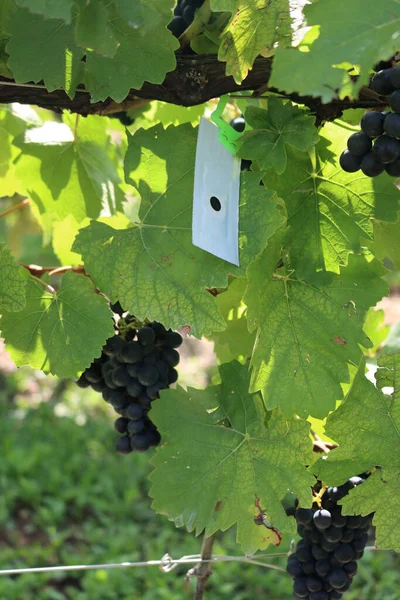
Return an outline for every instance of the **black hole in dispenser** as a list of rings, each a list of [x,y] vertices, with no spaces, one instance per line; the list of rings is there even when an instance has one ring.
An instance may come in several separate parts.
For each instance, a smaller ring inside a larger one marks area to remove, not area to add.
[[[221,209],[221,203],[219,199],[217,197],[213,196],[210,199],[210,203],[212,208],[217,212],[219,212]]]

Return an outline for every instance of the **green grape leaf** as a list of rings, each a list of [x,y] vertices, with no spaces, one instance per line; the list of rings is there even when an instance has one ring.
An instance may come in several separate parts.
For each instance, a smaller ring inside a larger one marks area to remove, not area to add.
[[[342,398],[341,382],[349,381],[348,364],[358,364],[361,357],[360,344],[366,348],[372,345],[362,330],[365,312],[386,293],[387,287],[381,278],[385,271],[378,261],[367,262],[363,257],[350,255],[348,266],[341,269],[340,274],[325,272],[316,273],[311,281],[299,279],[292,273],[286,274],[284,268],[273,273],[278,260],[273,248],[268,247],[248,268],[249,285],[244,300],[248,307],[248,319],[251,328],[258,328],[257,340],[252,359],[252,370],[251,390],[262,390],[266,408],[271,409],[278,405],[287,416],[295,413],[304,418],[309,415],[319,418],[325,417],[330,410],[334,410],[336,401]]]
[[[28,271],[18,265],[12,255],[8,246],[4,243],[0,243],[0,306],[1,310],[6,310],[12,312],[17,312],[24,309],[26,302],[26,288],[27,280],[29,276]]]
[[[166,26],[172,18],[172,11],[176,3],[175,0],[135,0],[135,3],[130,0],[115,0],[117,10],[121,18],[127,22],[133,29],[137,29],[142,35],[146,35],[155,29],[162,23]]]
[[[360,238],[371,240],[373,236],[373,219],[396,222],[399,208],[400,193],[393,183],[393,179],[385,173],[373,179],[358,173],[344,173],[338,163],[339,156],[346,146],[347,138],[356,130],[345,124],[325,124],[323,134],[316,148],[316,155],[302,154],[287,145],[288,165],[287,176],[281,177],[269,170],[262,179],[269,189],[275,189],[287,206],[289,230],[284,242],[285,251],[289,254],[290,262],[284,261],[302,277],[306,277],[316,270],[330,270],[338,273],[341,264],[346,264],[349,253],[361,251]]]
[[[286,144],[300,151],[307,152],[319,141],[318,131],[315,126],[315,119],[289,101],[285,103],[275,96],[271,96],[268,101],[268,111],[251,105],[245,112],[246,123],[251,127],[255,127],[253,131],[245,132],[240,140],[239,157],[257,161],[260,170],[274,169],[280,175],[285,171],[287,164]]]
[[[373,241],[368,243],[368,246],[374,254],[376,256],[382,260],[388,258],[391,260],[396,270],[400,271],[400,221],[393,223],[389,223],[381,221],[374,221],[373,234],[374,234]]]
[[[237,84],[241,84],[248,74],[257,56],[262,55],[266,56],[272,53],[275,44],[282,39],[289,43],[291,39],[290,16],[290,9],[288,0],[254,0],[250,2],[243,0],[232,0],[222,3],[217,0],[212,0],[211,7],[213,11],[229,10],[232,14],[231,19],[221,35],[221,42],[218,54],[218,60],[227,62],[226,75],[232,75]]]
[[[63,19],[66,23],[70,23],[71,19],[71,11],[73,4],[73,0],[15,0],[17,6],[28,9],[33,13],[41,14],[45,19]]]
[[[161,392],[162,400],[152,408],[152,418],[161,432],[163,443],[152,460],[155,469],[150,476],[151,483],[150,496],[154,498],[152,506],[158,512],[166,515],[178,526],[183,526],[199,535],[204,529],[207,536],[237,524],[237,539],[246,554],[253,554],[259,549],[264,549],[272,542],[278,545],[275,534],[264,525],[257,525],[253,519],[260,514],[259,507],[265,512],[266,519],[280,531],[292,528],[281,503],[287,492],[293,492],[302,505],[311,505],[310,485],[314,482],[304,466],[310,460],[311,448],[308,423],[297,419],[285,419],[279,409],[266,414],[258,394],[248,394],[249,374],[247,367],[234,362],[220,366],[221,384],[202,391],[180,388]],[[219,423],[211,410],[217,405],[223,421]],[[201,395],[205,399],[199,404]]]
[[[31,277],[26,286],[26,307],[17,313],[4,311],[0,322],[2,334],[5,339],[7,348],[18,367],[28,365],[59,377],[75,377],[92,363],[94,358],[101,354],[101,349],[107,338],[113,335],[114,331],[111,315],[106,299],[95,292],[95,288],[88,278],[69,272],[63,276],[60,291],[53,293]]]
[[[367,356],[375,357],[381,345],[387,338],[390,329],[388,325],[384,325],[385,315],[383,310],[376,310],[375,307],[371,307],[368,311],[366,316],[365,323],[363,328],[366,335],[372,343],[372,346],[365,352]]]
[[[382,549],[400,550],[400,528],[398,518],[398,495],[400,491],[400,415],[399,378],[400,354],[388,354],[379,358],[377,374],[378,390],[365,376],[365,361],[362,362],[352,386],[345,400],[337,410],[328,417],[326,425],[326,433],[340,445],[330,453],[326,460],[320,460],[312,467],[318,477],[333,485],[340,485],[349,477],[371,469],[376,465],[381,466],[367,481],[353,490],[340,502],[343,506],[345,514],[368,514],[375,512],[373,523],[376,528],[376,545]],[[390,386],[395,390],[392,396],[384,395],[380,388]]]
[[[117,17],[109,22],[113,34],[119,45],[118,49],[112,59],[98,54],[92,50],[87,51],[85,81],[86,88],[91,92],[92,102],[103,101],[110,97],[117,102],[122,102],[127,96],[131,88],[140,89],[145,81],[156,84],[161,84],[167,72],[174,70],[176,66],[176,60],[174,52],[179,46],[178,40],[161,24],[152,31],[151,35],[142,35],[139,29],[134,29]]]
[[[114,301],[118,298],[124,307],[141,319],[149,318],[163,322],[165,326],[175,328],[189,324],[194,336],[224,329],[225,323],[219,312],[214,298],[205,288],[226,287],[228,273],[243,276],[247,265],[265,246],[268,239],[286,219],[278,209],[278,199],[275,193],[260,186],[258,174],[246,173],[242,179],[240,192],[239,255],[241,267],[236,267],[192,245],[192,204],[197,130],[188,125],[164,128],[160,125],[150,129],[137,131],[134,136],[129,136],[129,147],[125,160],[126,180],[134,184],[141,197],[140,222],[127,231],[118,231],[99,223],[93,223],[79,233],[73,249],[83,256],[85,267],[99,288]]]
[[[227,326],[224,331],[215,333],[208,337],[214,342],[214,351],[220,364],[225,363],[236,359],[242,362],[246,362],[251,356],[255,340],[255,333],[249,333],[247,325],[247,308],[242,300],[247,284],[247,280],[242,278],[235,278],[230,281],[228,289],[217,296],[216,301],[219,310],[226,322]]]
[[[82,73],[82,62],[83,50],[75,44],[73,25],[68,25],[62,20],[51,19],[46,20],[40,16],[32,13],[25,9],[19,9],[12,16],[10,22],[10,30],[11,38],[7,45],[6,49],[10,56],[8,61],[8,65],[18,83],[44,81],[49,92],[59,88],[64,88],[69,96],[73,98]]]
[[[88,2],[84,0],[75,1],[80,9],[76,21],[76,43],[80,46],[89,48],[104,56],[113,57],[117,51],[118,43],[113,29],[109,20],[109,6],[106,6],[103,1],[97,0],[97,2]]]
[[[379,60],[388,58],[398,50],[398,34],[400,23],[398,0],[385,0],[381,3],[370,3],[367,10],[364,0],[326,0],[322,2],[314,2],[304,8],[308,26],[318,26],[320,35],[305,51],[291,48],[277,48],[274,59],[271,77],[269,81],[270,86],[286,92],[297,92],[303,95],[320,96],[324,103],[331,101],[338,93],[342,97],[347,95],[354,96],[363,84],[368,82],[369,72]],[[359,75],[356,82],[352,82],[347,74],[348,66],[354,64],[359,66]]]
[[[80,223],[85,217],[95,218],[101,214],[112,214],[121,209],[122,193],[119,188],[120,180],[116,166],[108,156],[105,148],[93,137],[90,142],[84,134],[81,137],[79,127],[75,135],[66,123],[47,122],[43,127],[30,129],[24,136],[17,137],[13,143],[21,150],[17,165],[17,175],[24,185],[28,194],[37,205],[41,215],[45,218],[50,215],[55,219],[64,219],[70,214]]]

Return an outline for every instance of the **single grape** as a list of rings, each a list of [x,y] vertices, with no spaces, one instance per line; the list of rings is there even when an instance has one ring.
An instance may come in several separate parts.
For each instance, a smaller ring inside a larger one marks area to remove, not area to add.
[[[387,174],[393,177],[399,177],[400,175],[400,159],[397,159],[397,160],[393,162],[386,165],[385,168]]]
[[[341,514],[341,508],[340,506],[336,506],[335,508],[331,510],[332,520],[332,526],[335,527],[341,528],[345,526],[347,521],[347,517]]]
[[[169,23],[167,27],[175,37],[178,37],[186,30],[187,26],[186,22],[183,17],[179,16],[174,16],[170,23]]]
[[[144,431],[146,428],[146,424],[144,419],[140,419],[135,421],[131,420],[129,422],[127,426],[127,429],[129,433],[134,434],[140,433]]]
[[[126,417],[134,422],[143,418],[144,414],[143,408],[138,404],[134,403],[130,403],[125,412]]]
[[[108,339],[104,347],[103,348],[103,352],[108,356],[116,356],[121,351],[124,344],[124,342],[122,338],[118,336],[112,336],[114,337]]]
[[[127,432],[127,428],[130,420],[123,417],[120,417],[115,421],[114,426],[116,430],[117,431],[122,434]]]
[[[85,374],[86,373],[82,373],[78,380],[77,379],[76,384],[81,388],[86,388],[90,386],[90,382],[86,379]]]
[[[139,372],[142,366],[142,364],[140,363],[135,363],[133,364],[127,364],[127,371],[132,378],[137,378]]]
[[[171,384],[175,383],[177,381],[178,377],[178,373],[175,368],[170,368],[168,372],[168,383]]]
[[[118,439],[116,443],[116,450],[121,454],[128,454],[132,451],[130,438],[126,435]]]
[[[191,6],[189,5],[184,8],[183,15],[182,15],[185,21],[187,26],[188,26],[192,23],[194,19],[195,13],[197,9],[195,6]]]
[[[327,540],[324,537],[321,542],[321,546],[324,550],[328,552],[332,552],[337,549],[340,545],[340,542],[331,542]]]
[[[349,562],[354,559],[355,553],[355,552],[350,544],[345,543],[341,543],[339,547],[334,552],[334,557],[341,563],[345,563]]]
[[[126,363],[133,364],[138,362],[142,359],[143,355],[142,347],[138,342],[134,341],[130,341],[125,343],[119,355],[122,360]]]
[[[85,371],[85,376],[87,380],[91,383],[95,383],[99,382],[102,378],[102,365],[99,363],[92,363],[89,368]]]
[[[313,518],[313,513],[312,509],[306,508],[297,508],[295,515],[295,516],[297,523],[306,524],[311,523],[311,522]]]
[[[102,393],[104,389],[107,389],[107,387],[106,383],[102,380],[94,384],[93,382],[91,385],[92,389],[97,392]]]
[[[151,405],[151,400],[146,393],[142,392],[138,397],[137,400],[141,407],[146,410],[150,409]]]
[[[162,379],[168,379],[169,367],[167,363],[161,359],[160,359],[156,361],[154,366],[157,370],[159,374],[159,378]]]
[[[390,105],[395,112],[396,113],[400,113],[400,89],[396,89],[390,96]]]
[[[354,487],[358,486],[359,485],[365,481],[362,477],[355,476],[351,478],[348,480],[352,482]]]
[[[376,137],[383,134],[383,125],[385,116],[382,112],[376,111],[367,111],[363,116],[361,120],[361,129],[367,136],[372,137]]]
[[[180,4],[178,3],[174,8],[174,16],[182,16],[182,12]]]
[[[242,133],[244,131],[245,127],[245,120],[243,116],[238,116],[230,121],[230,124],[236,132]]]
[[[331,514],[328,510],[324,509],[320,509],[315,512],[313,516],[313,522],[318,529],[321,530],[326,529],[330,526],[332,522],[332,518]]]
[[[395,113],[389,113],[385,116],[384,123],[384,130],[389,136],[396,137],[400,137],[400,115]]]
[[[307,576],[306,583],[307,587],[310,592],[314,592],[322,590],[323,586],[323,584],[320,578],[316,577],[309,576],[308,578]]]
[[[296,594],[300,597],[303,598],[307,598],[309,593],[309,591],[307,585],[307,579],[303,577],[299,578],[296,578],[294,582],[293,589]]]
[[[144,326],[139,330],[137,335],[138,337],[139,342],[144,346],[150,346],[154,344],[156,337],[156,335],[154,329],[150,326]]]
[[[154,365],[157,360],[159,359],[160,355],[160,351],[156,348],[155,347],[152,351],[143,358],[143,363],[146,365]]]
[[[347,145],[349,151],[355,156],[364,156],[367,152],[371,150],[372,146],[372,139],[368,136],[362,131],[353,134],[348,138]]]
[[[348,577],[344,570],[340,569],[335,569],[331,571],[331,572],[328,576],[328,581],[333,588],[338,590],[344,586],[345,586],[348,580]]]
[[[365,155],[366,156],[362,159],[361,168],[362,172],[367,176],[372,177],[378,176],[380,174],[385,170],[385,165],[381,162],[379,160],[376,154],[372,151]]]
[[[343,531],[342,536],[342,540],[340,540],[344,543],[348,543],[354,540],[354,530],[346,528]]]
[[[397,65],[389,70],[389,80],[394,89],[400,89],[400,66]]]
[[[296,552],[296,557],[302,562],[304,562],[311,559],[312,558],[311,549],[312,548],[310,544],[306,544],[302,539],[297,545]]]
[[[169,331],[171,332],[168,332],[165,338],[165,345],[170,347],[172,348],[176,348],[180,347],[183,341],[182,337],[179,333],[174,331]]]
[[[324,578],[328,574],[331,569],[331,565],[329,560],[325,559],[321,560],[317,560],[316,564],[315,565],[315,570],[317,575]]]
[[[143,391],[143,387],[139,382],[137,379],[131,379],[129,383],[126,387],[127,393],[133,398],[138,398]]]
[[[355,561],[351,561],[346,564],[343,565],[343,568],[347,575],[351,578],[356,574],[358,567],[357,563]]]
[[[288,561],[286,571],[294,578],[303,575],[303,570],[300,562],[293,553],[289,558]]]
[[[378,160],[382,163],[389,163],[393,162],[400,157],[400,141],[392,137],[385,134],[380,136],[375,142],[373,149],[373,151],[376,155]]]
[[[161,436],[159,432],[155,426],[151,427],[153,428],[148,429],[147,434],[149,442],[149,447],[154,447],[158,446],[161,440]]]
[[[370,88],[374,90],[377,93],[381,95],[387,95],[391,93],[394,88],[391,82],[390,73],[391,69],[386,69],[377,72],[373,77],[370,84]]]
[[[135,435],[131,438],[131,445],[132,449],[137,451],[140,452],[147,451],[150,446],[148,433],[146,432],[142,432],[144,433],[139,433]]]
[[[164,326],[161,323],[154,321],[150,324],[155,333],[157,340],[164,340],[166,336],[167,332],[167,331]]]
[[[342,593],[338,592],[337,590],[333,590],[329,595],[329,600],[340,600],[342,597]]]
[[[362,157],[353,155],[349,150],[346,150],[341,153],[339,160],[339,163],[342,169],[347,172],[352,173],[357,171],[361,168]]]
[[[165,347],[162,353],[162,357],[165,362],[171,367],[175,367],[179,364],[180,358],[179,353],[174,348]]]
[[[130,383],[131,379],[130,375],[129,375],[125,366],[120,366],[115,369],[112,373],[112,381],[113,381],[115,385],[122,387],[126,386]]]
[[[151,365],[144,365],[140,370],[138,374],[138,379],[141,384],[145,386],[152,386],[157,382],[159,378],[159,374],[155,366]]]

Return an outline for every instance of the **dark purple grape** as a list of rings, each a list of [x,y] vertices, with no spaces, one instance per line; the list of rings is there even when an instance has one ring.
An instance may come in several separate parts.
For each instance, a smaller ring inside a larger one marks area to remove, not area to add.
[[[375,137],[379,136],[383,134],[383,125],[385,116],[382,112],[376,111],[367,111],[363,116],[361,120],[361,128],[364,133],[369,137]]]
[[[334,569],[328,576],[328,581],[333,588],[339,590],[345,586],[348,580],[348,576],[347,575],[343,569]]]
[[[138,404],[134,403],[130,403],[125,412],[127,418],[132,419],[130,420],[136,421],[142,419],[144,415],[143,408]]]
[[[372,139],[368,136],[362,131],[353,134],[348,138],[347,145],[348,149],[353,156],[363,156],[372,149]]]
[[[151,386],[155,384],[159,379],[159,374],[155,366],[151,365],[144,365],[140,370],[138,374],[138,379],[140,383],[144,386]]]
[[[381,135],[375,142],[373,150],[377,157],[380,162],[385,164],[393,162],[400,157],[400,141],[390,136],[386,135]]]
[[[370,86],[375,92],[381,95],[388,95],[393,91],[394,87],[391,82],[391,69],[386,69],[377,72],[373,77],[371,81]]]
[[[334,558],[341,563],[345,563],[349,562],[353,560],[355,555],[355,552],[350,544],[345,543],[341,543],[339,547],[334,551]]]
[[[241,133],[244,131],[245,127],[245,120],[243,116],[238,116],[230,121],[230,124],[233,129],[238,132]]]
[[[181,346],[183,339],[181,335],[177,332],[173,331],[169,331],[171,332],[168,332],[165,338],[165,345],[175,349]]]
[[[390,71],[389,72],[389,78],[390,82],[393,87],[393,88],[398,89],[400,88],[400,66],[398,65],[388,70]]]
[[[112,336],[114,337],[108,339],[104,347],[103,348],[103,352],[108,356],[116,356],[121,351],[124,344],[124,342],[122,338],[118,336]]]
[[[396,113],[400,113],[400,90],[397,89],[391,94],[390,99],[390,105],[394,111]]]
[[[128,454],[132,451],[130,438],[128,436],[124,436],[120,438],[119,438],[116,443],[116,447],[117,451],[121,454]]]
[[[316,510],[313,516],[313,522],[317,529],[322,530],[327,529],[332,523],[332,518],[331,514],[328,510],[324,509]]]
[[[294,578],[303,575],[303,570],[300,562],[293,553],[289,558],[288,560],[287,567],[287,572]]]
[[[355,172],[359,170],[361,166],[362,157],[353,155],[349,150],[346,150],[341,153],[339,160],[339,163],[342,169],[347,172],[351,173]]]
[[[144,326],[139,330],[137,335],[138,337],[139,342],[144,346],[151,346],[155,343],[156,335],[154,329],[150,326]]]
[[[364,157],[361,164],[361,169],[365,176],[374,177],[380,175],[385,169],[385,165],[380,162],[376,154],[372,151],[367,154]]]
[[[175,37],[179,37],[186,29],[187,25],[183,17],[179,16],[174,16],[170,23],[169,23],[167,27]]]
[[[84,389],[85,388],[90,387],[90,382],[86,379],[85,374],[86,373],[82,373],[78,380],[77,379],[76,383],[79,387]]]
[[[130,341],[125,343],[120,353],[120,357],[123,362],[131,364],[137,363],[141,360],[143,356],[143,352],[142,347],[138,342],[134,341]]]
[[[297,508],[295,515],[295,516],[297,523],[306,524],[311,523],[313,518],[313,513],[312,509],[308,508]]]
[[[127,419],[123,417],[120,417],[115,421],[114,426],[116,430],[117,431],[122,434],[127,432],[128,422],[129,424],[129,419]]]

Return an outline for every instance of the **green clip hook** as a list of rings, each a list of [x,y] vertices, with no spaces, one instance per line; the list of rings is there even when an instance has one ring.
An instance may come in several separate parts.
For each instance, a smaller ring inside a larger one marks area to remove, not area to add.
[[[241,137],[242,134],[236,131],[227,123],[223,120],[221,116],[229,98],[228,96],[222,96],[219,101],[217,108],[212,112],[211,117],[212,121],[218,126],[219,130],[219,140],[231,153],[236,155],[238,148],[238,141]]]

